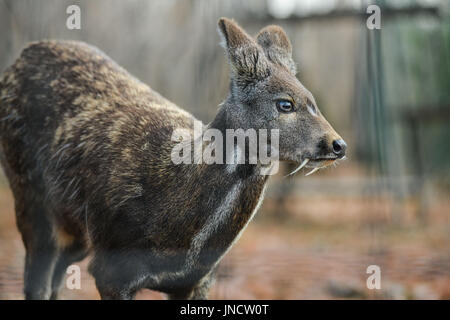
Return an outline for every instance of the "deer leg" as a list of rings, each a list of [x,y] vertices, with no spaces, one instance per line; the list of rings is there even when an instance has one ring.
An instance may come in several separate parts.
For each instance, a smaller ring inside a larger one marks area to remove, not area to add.
[[[83,243],[77,242],[62,250],[58,256],[53,275],[52,282],[52,291],[50,299],[54,300],[57,299],[60,290],[62,286],[63,280],[65,276],[67,268],[72,264],[76,262],[80,261],[86,257],[87,253],[86,248]]]
[[[145,287],[145,283],[146,279],[145,274],[141,268],[141,262],[139,259],[127,254],[118,254],[110,255],[103,253],[99,254],[97,253],[89,266],[89,270],[95,279],[97,288],[100,294],[102,300],[132,300],[140,289]]]
[[[30,206],[27,208],[33,208],[28,212],[17,215],[22,217],[26,216],[28,221],[18,221],[26,250],[26,254],[24,278],[24,292],[26,300],[45,299],[49,299],[51,294],[51,280],[58,252],[54,239],[52,239],[52,229],[49,221],[43,216],[42,211],[38,212],[42,208],[38,206]]]
[[[56,256],[56,249],[51,244],[43,246],[42,244],[32,251],[28,250],[26,254],[24,285],[25,299],[30,300],[36,300],[40,299],[45,300],[50,298],[51,292],[51,279],[54,267]]]
[[[121,288],[115,288],[111,286],[104,286],[100,285],[96,281],[96,285],[99,292],[102,300],[133,300],[137,292],[137,290],[133,290],[125,287]]]
[[[136,283],[130,282],[122,282],[118,283],[115,279],[108,280],[107,278],[102,278],[96,277],[96,285],[102,300],[133,300],[137,292],[140,288]]]
[[[197,284],[192,287],[180,290],[176,292],[167,295],[169,300],[207,300],[208,296],[209,290],[214,281],[215,277],[215,271],[211,271],[210,273],[200,280]]]

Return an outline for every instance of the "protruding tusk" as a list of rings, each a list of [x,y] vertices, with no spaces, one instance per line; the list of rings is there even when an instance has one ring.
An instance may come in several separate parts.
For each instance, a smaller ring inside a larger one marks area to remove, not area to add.
[[[309,161],[309,159],[307,158],[300,164],[301,165],[294,170],[294,171],[284,177],[286,177],[294,174],[304,167]]]
[[[315,168],[306,174],[305,176],[308,176],[312,174],[320,169],[321,168],[317,167]]]

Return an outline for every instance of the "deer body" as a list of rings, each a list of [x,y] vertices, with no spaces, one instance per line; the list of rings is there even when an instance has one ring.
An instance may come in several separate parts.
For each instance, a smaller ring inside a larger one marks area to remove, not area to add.
[[[192,132],[194,117],[176,106],[130,75],[99,50],[81,42],[61,41],[43,41],[31,44],[22,52],[21,56],[3,75],[0,81],[0,115],[1,161],[15,198],[17,222],[27,252],[25,266],[25,296],[30,299],[56,298],[67,267],[92,252],[93,256],[89,269],[103,299],[130,299],[141,287],[166,292],[172,298],[205,299],[217,264],[251,219],[262,200],[268,176],[260,175],[260,165],[195,164],[177,165],[170,160],[171,151],[175,143],[171,139],[172,131],[182,128]],[[242,124],[242,112],[236,117],[238,96],[232,92],[222,106],[217,116],[207,127],[224,132],[229,128],[252,127],[252,123]],[[219,27],[230,51],[238,31],[247,37],[234,22],[222,18]],[[250,73],[232,77],[233,86],[243,82],[248,86]],[[228,52],[233,69],[233,62],[233,52]],[[263,116],[270,120],[273,113]]]

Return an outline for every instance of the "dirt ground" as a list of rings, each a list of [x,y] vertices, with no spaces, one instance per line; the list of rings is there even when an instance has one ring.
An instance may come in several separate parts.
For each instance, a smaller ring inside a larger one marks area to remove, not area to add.
[[[244,233],[240,240],[222,261],[216,282],[211,291],[210,298],[217,299],[450,299],[450,229],[448,221],[450,201],[442,199],[430,207],[428,224],[417,223],[413,218],[406,218],[400,226],[392,224],[388,216],[380,215],[390,205],[384,200],[330,198],[293,196],[287,199],[283,205],[288,214],[277,215],[279,204],[269,197],[255,219]],[[15,224],[13,199],[8,187],[3,184],[0,188],[0,299],[22,299],[24,249]],[[82,271],[81,290],[63,289],[60,299],[99,299],[93,279],[86,270],[88,259],[79,264]],[[381,290],[369,290],[366,286],[366,270],[369,265],[378,265],[381,269]],[[137,299],[164,299],[162,294],[145,290],[138,294]],[[405,212],[415,215],[407,203]]]

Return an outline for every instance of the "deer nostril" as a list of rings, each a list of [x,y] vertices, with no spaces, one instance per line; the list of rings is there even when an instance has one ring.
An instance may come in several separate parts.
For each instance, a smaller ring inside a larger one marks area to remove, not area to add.
[[[332,144],[333,148],[333,151],[337,156],[342,157],[345,155],[346,148],[347,146],[344,140],[340,139],[336,140],[334,140]]]

